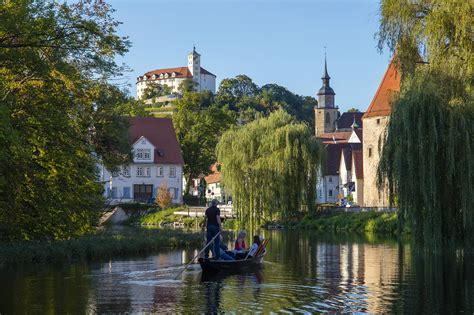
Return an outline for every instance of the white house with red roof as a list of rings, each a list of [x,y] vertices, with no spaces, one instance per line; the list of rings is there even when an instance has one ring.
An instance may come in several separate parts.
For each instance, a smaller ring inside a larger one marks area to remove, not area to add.
[[[104,195],[111,203],[126,202],[150,202],[156,197],[158,188],[163,184],[167,186],[172,198],[172,203],[182,203],[182,182],[184,162],[180,146],[177,140],[171,118],[137,117],[131,117],[129,123],[129,138],[133,151],[133,162],[123,166],[116,172],[109,172],[105,167],[100,167],[101,180],[104,184]]]
[[[201,55],[193,48],[192,52],[188,54],[187,61],[187,66],[161,69],[150,71],[137,78],[136,86],[137,90],[137,98],[141,99],[148,84],[153,83],[155,84],[166,85],[171,88],[172,93],[179,93],[178,89],[181,83],[186,80],[190,80],[194,81],[195,89],[197,92],[208,91],[215,93],[216,89],[216,76],[202,67],[200,62]]]

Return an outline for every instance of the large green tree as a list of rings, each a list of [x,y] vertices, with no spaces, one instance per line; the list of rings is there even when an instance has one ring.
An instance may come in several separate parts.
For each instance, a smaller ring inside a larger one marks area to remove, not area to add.
[[[254,120],[260,117],[265,116],[274,111],[282,109],[297,118],[298,120],[307,122],[310,127],[314,126],[314,108],[318,102],[312,97],[304,97],[293,93],[284,87],[276,84],[269,84],[259,87],[247,75],[239,75],[234,78],[223,79],[215,96],[215,104],[218,106],[227,106],[238,114],[239,121],[243,124]]]
[[[223,134],[217,147],[218,159],[221,163],[222,179],[224,184],[232,193],[235,208],[241,223],[258,224],[265,220],[288,217],[300,210],[303,204],[310,209],[314,208],[316,183],[316,170],[319,164],[321,151],[320,147],[310,128],[305,124],[299,123],[290,115],[282,110],[278,110],[267,117],[258,119],[244,126],[232,128]]]
[[[177,137],[182,149],[184,161],[185,162],[183,171],[186,181],[185,194],[189,193],[191,179],[203,175],[209,174],[211,164],[216,162],[215,148],[221,134],[235,122],[235,115],[225,107],[220,107],[213,105],[213,98],[212,93],[206,92],[185,92],[182,98],[175,102],[176,110],[172,117]]]
[[[416,243],[438,246],[446,242],[461,241],[470,246],[474,245],[474,208],[471,203],[474,190],[474,138],[473,65],[473,20],[472,7],[469,1],[433,0],[420,1],[402,0],[382,0],[381,5],[380,48],[387,44],[397,55],[398,64],[402,73],[402,83],[400,95],[394,101],[379,169],[379,184],[382,188],[387,178],[392,201],[398,200],[400,228],[409,223]]]
[[[101,160],[109,169],[127,162],[130,157],[130,147],[127,141],[127,122],[123,115],[133,113],[130,109],[131,100],[120,90],[108,83],[109,79],[117,76],[122,70],[114,61],[115,55],[127,52],[128,41],[115,33],[119,22],[113,20],[111,8],[102,1],[84,0],[68,4],[54,1],[12,0],[0,3],[0,148],[0,236],[6,239],[41,239],[66,238],[86,232],[95,224],[102,200],[102,185],[96,181],[97,175],[96,163]]]

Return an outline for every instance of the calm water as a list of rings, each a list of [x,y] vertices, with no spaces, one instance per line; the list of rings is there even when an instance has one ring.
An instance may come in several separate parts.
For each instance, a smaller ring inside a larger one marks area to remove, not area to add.
[[[151,312],[176,313],[257,312],[270,313],[359,312],[376,313],[399,312],[412,313],[449,313],[464,312],[470,314],[474,313],[474,259],[463,255],[461,251],[443,255],[420,254],[412,250],[408,244],[400,244],[393,240],[378,240],[373,238],[309,233],[294,231],[265,231],[265,236],[271,238],[265,262],[261,269],[248,273],[221,276],[203,280],[199,265],[194,265],[177,280],[173,280],[181,265],[193,256],[194,250],[181,250],[169,251],[147,257],[124,260],[114,259],[98,263],[78,264],[16,266],[0,269],[0,314],[49,313],[98,313]]]

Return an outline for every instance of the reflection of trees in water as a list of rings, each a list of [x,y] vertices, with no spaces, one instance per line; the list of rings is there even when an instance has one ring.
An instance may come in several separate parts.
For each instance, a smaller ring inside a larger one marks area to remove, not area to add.
[[[13,270],[4,269],[0,271],[0,279],[2,279],[0,287],[0,313],[11,314],[27,314],[31,313],[46,314],[63,314],[67,313],[78,314],[84,314],[90,312],[89,306],[90,298],[89,294],[90,282],[90,278],[86,277],[89,273],[89,269],[86,264],[63,265],[38,265],[24,269],[18,266]]]
[[[390,312],[429,313],[474,313],[474,259],[473,254],[465,254],[464,251],[447,249],[443,252],[439,253],[434,253],[418,249],[412,249],[412,258],[407,260],[405,255],[400,255],[406,260],[399,262],[399,270],[397,292],[399,296],[396,302],[391,305]]]

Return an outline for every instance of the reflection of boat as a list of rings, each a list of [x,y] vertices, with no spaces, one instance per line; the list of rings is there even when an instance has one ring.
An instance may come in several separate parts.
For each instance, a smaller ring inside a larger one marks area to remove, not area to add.
[[[244,270],[250,268],[254,268],[260,266],[263,260],[263,255],[258,257],[250,257],[246,259],[236,260],[218,260],[199,258],[198,261],[200,264],[203,272],[210,272],[229,271],[233,271]]]
[[[249,278],[253,279],[259,283],[262,281],[262,269],[264,265],[263,263],[254,265],[250,268],[222,270],[217,271],[213,269],[209,271],[203,271],[201,275],[201,282],[216,282],[220,283],[225,279],[229,277],[236,277],[240,279]]]

